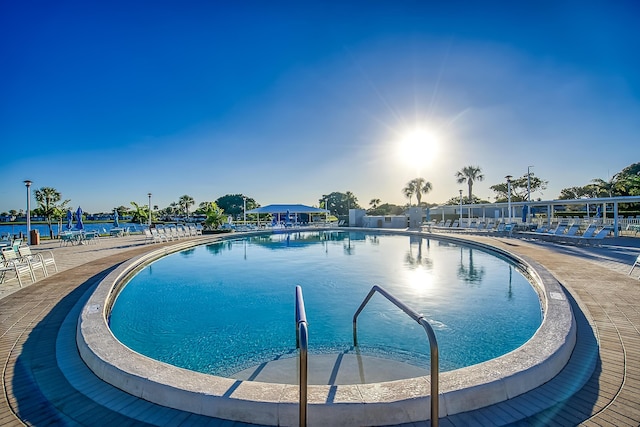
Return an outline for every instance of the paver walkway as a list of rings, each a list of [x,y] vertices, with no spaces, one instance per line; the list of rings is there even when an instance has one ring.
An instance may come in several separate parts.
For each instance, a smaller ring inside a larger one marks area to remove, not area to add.
[[[53,247],[61,272],[18,290],[11,284],[0,292],[0,358],[3,394],[0,398],[0,425],[207,425],[240,426],[245,424],[212,419],[161,407],[134,398],[94,379],[85,381],[89,375],[75,359],[73,345],[57,346],[57,340],[64,339],[65,321],[90,289],[116,265],[150,249],[139,236],[105,240],[98,246],[56,248],[53,241],[33,249],[41,250]],[[639,426],[640,420],[640,281],[636,278],[640,273],[637,269],[632,277],[627,275],[630,265],[640,252],[637,239],[616,239],[601,248],[578,248],[545,243],[528,242],[520,239],[477,236],[464,237],[498,246],[543,264],[564,285],[584,312],[582,327],[592,330],[599,344],[595,370],[583,387],[566,400],[547,409],[540,394],[533,393],[520,399],[520,405],[540,406],[540,410],[525,419],[509,411],[519,412],[517,406],[503,405],[441,419],[441,425],[502,424],[511,417],[519,425],[558,425]],[[73,378],[59,366],[76,363],[77,378]],[[60,354],[60,347],[67,351]]]

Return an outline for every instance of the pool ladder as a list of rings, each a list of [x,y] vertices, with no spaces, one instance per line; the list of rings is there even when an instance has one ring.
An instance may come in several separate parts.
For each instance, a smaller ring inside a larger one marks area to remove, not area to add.
[[[416,312],[380,286],[374,285],[359,307],[353,317],[353,334],[354,346],[357,347],[357,318],[375,293],[379,293],[418,323],[424,328],[428,338],[430,346],[431,401],[431,426],[438,427],[439,421],[439,352],[436,337],[433,329],[422,314]],[[295,316],[296,320],[296,348],[300,348],[299,383],[299,425],[302,427],[306,426],[307,416],[307,391],[308,365],[307,361],[308,347],[308,333],[306,315],[301,286],[297,285],[296,290]]]
[[[307,361],[308,347],[308,332],[305,307],[302,292],[301,286],[297,285],[296,288],[295,311],[296,331],[296,348],[300,348],[299,369],[299,427],[305,427],[307,423],[307,407],[308,365]]]

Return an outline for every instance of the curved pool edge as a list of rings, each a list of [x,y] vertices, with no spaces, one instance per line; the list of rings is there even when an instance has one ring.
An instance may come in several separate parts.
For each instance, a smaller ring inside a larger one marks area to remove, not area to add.
[[[76,338],[80,355],[95,375],[108,383],[133,395],[161,405],[219,418],[252,423],[276,425],[298,425],[298,387],[294,385],[242,381],[194,372],[151,359],[135,352],[121,344],[113,335],[107,325],[107,315],[121,285],[143,265],[165,255],[191,247],[217,241],[271,233],[271,231],[208,236],[156,249],[121,264],[101,281],[81,312],[77,327]],[[440,417],[480,408],[512,398],[542,385],[560,372],[571,356],[576,341],[576,326],[568,299],[558,281],[542,266],[531,260],[526,260],[492,246],[453,237],[419,232],[357,228],[337,230],[343,231],[403,234],[450,241],[482,249],[509,259],[530,276],[541,300],[544,316],[540,327],[529,341],[510,353],[483,363],[440,374]],[[317,422],[333,425],[386,425],[429,420],[430,392],[429,376],[371,384],[309,386],[308,420],[311,425]],[[325,231],[316,228],[299,231]]]

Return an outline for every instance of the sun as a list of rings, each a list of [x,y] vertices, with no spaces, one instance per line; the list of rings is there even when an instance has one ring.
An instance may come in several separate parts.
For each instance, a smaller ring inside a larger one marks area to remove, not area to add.
[[[415,169],[419,170],[431,164],[437,155],[438,149],[438,137],[431,131],[423,129],[415,129],[406,133],[399,141],[397,149],[397,155],[403,164]]]

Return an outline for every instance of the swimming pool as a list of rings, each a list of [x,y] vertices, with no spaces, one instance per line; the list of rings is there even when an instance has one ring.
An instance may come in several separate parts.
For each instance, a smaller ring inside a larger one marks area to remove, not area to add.
[[[297,283],[303,287],[310,329],[309,352],[313,354],[346,352],[352,347],[352,316],[373,284],[378,284],[426,317],[436,332],[440,350],[440,370],[446,371],[476,364],[498,357],[524,344],[539,328],[542,318],[539,296],[531,285],[512,263],[478,249],[418,236],[321,231],[266,235],[215,243],[178,252],[149,264],[132,278],[121,291],[111,311],[110,328],[123,344],[140,353],[173,365],[209,374],[228,376],[246,368],[279,358],[295,356],[295,337],[292,320],[294,287]],[[425,367],[429,360],[427,340],[420,325],[382,298],[374,298],[359,319],[359,351],[363,354],[391,359]]]
[[[78,319],[76,342],[81,358],[93,373],[105,382],[130,394],[160,405],[209,416],[264,425],[295,425],[298,419],[298,385],[229,378],[196,372],[152,359],[126,347],[115,338],[108,325],[108,317],[117,295],[129,279],[152,263],[170,254],[224,240],[234,240],[236,235],[214,235],[195,238],[166,245],[152,245],[146,253],[111,268],[93,290]],[[544,384],[558,374],[568,361],[575,346],[576,327],[570,304],[561,285],[549,271],[535,261],[521,258],[493,245],[447,235],[393,230],[396,235],[435,239],[445,244],[459,244],[509,260],[528,276],[539,294],[543,315],[542,323],[533,336],[525,344],[502,356],[474,365],[441,373],[439,380],[439,417],[461,413],[510,399]],[[393,381],[383,380],[373,383],[331,383],[323,385],[309,385],[308,420],[326,425],[386,425],[430,420],[431,379],[429,375]],[[272,233],[263,231],[242,234],[253,236],[264,236]],[[354,252],[348,240],[339,249]],[[417,340],[426,342],[423,330]],[[411,251],[416,256],[418,247],[414,244]],[[293,325],[293,310],[290,318]]]

